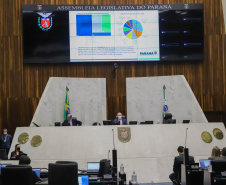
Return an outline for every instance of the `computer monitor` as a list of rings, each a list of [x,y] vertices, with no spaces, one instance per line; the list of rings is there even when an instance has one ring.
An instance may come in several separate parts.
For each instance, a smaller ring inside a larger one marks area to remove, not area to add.
[[[39,178],[40,178],[41,170],[40,168],[33,168],[32,170],[36,173]]]
[[[176,124],[176,119],[172,119],[171,122],[171,124]]]
[[[103,177],[103,175],[111,173],[110,172],[110,160],[104,159],[103,158],[100,162],[100,167],[98,175],[98,177]]]
[[[6,149],[0,149],[0,160],[7,160],[8,158],[6,151]]]
[[[186,124],[190,123],[190,120],[183,120],[183,123]]]
[[[103,125],[112,125],[112,121],[110,120],[103,120]]]
[[[59,122],[55,122],[55,126],[61,126],[61,123]]]
[[[129,125],[137,125],[137,121],[129,121]]]
[[[112,121],[112,125],[120,125],[120,121]]]
[[[78,184],[81,185],[89,185],[89,176],[87,175],[78,175]]]
[[[153,121],[145,121],[145,124],[153,124]]]

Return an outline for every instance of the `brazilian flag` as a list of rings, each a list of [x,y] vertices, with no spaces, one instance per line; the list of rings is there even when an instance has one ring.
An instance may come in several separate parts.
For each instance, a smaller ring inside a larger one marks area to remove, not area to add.
[[[66,89],[66,95],[65,104],[64,115],[64,119],[67,119],[67,115],[70,114],[70,110],[69,101],[68,92],[69,90],[67,86]]]

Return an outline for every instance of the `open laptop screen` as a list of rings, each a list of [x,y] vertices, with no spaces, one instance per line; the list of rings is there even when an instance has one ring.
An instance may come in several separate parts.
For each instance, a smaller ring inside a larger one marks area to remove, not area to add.
[[[210,160],[206,159],[200,159],[199,162],[200,160],[200,164],[201,168],[208,168],[209,164],[210,164]]]
[[[34,168],[31,170],[35,171],[35,172],[40,179],[40,170],[41,172],[40,168]]]
[[[79,185],[89,185],[89,176],[87,175],[78,175],[78,181]]]
[[[98,162],[87,162],[87,172],[98,172],[100,167],[100,163]]]

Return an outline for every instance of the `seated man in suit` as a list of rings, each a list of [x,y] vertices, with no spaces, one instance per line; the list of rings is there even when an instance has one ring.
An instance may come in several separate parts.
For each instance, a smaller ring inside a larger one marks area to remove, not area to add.
[[[180,176],[181,170],[181,164],[183,164],[184,151],[184,147],[183,146],[179,146],[177,150],[179,154],[180,155],[174,158],[174,162],[173,169],[174,173],[170,174],[169,179],[170,177],[170,179],[173,183],[175,185],[179,185],[181,180],[180,177],[181,179],[181,174]],[[194,163],[195,161],[194,162],[194,158],[193,156],[189,156],[189,163]]]
[[[31,160],[30,159],[27,155],[22,155],[19,161],[19,165],[30,165]],[[35,172],[36,171],[32,171],[32,176],[34,185],[37,181],[38,182],[42,181],[37,175]]]
[[[66,121],[65,119],[64,122],[63,121],[62,126],[81,126],[82,124],[82,122],[78,120],[76,119],[78,118],[73,119],[71,114],[68,114],[67,117]]]
[[[117,118],[112,121],[115,122],[119,121],[120,123],[120,125],[127,125],[127,120],[126,119],[122,117],[122,113],[120,112],[118,112],[116,117]]]

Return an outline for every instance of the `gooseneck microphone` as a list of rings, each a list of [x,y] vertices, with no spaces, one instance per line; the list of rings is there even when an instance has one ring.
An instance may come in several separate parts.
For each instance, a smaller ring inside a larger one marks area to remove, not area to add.
[[[187,129],[186,127],[186,131],[185,144],[185,148],[186,148],[187,136],[188,127]]]
[[[117,176],[117,150],[115,149],[114,136],[114,129],[112,129],[113,135],[113,143],[114,149],[112,151],[113,167],[113,169],[112,167],[113,171],[112,176],[115,177]]]
[[[187,147],[186,149],[187,135],[188,128],[186,128],[186,132],[185,145],[184,152],[183,161],[184,165],[189,165],[189,151]]]
[[[110,150],[108,152],[108,159],[109,161],[109,156]]]
[[[41,127],[39,125],[34,122],[31,122],[37,127]]]
[[[113,145],[115,151],[115,147],[114,138],[114,129],[112,129],[113,135]]]

